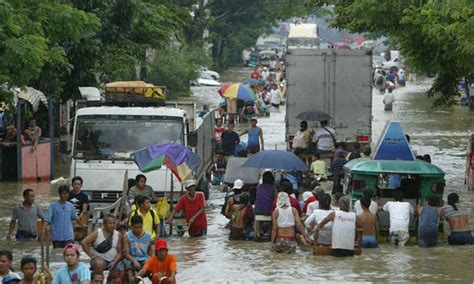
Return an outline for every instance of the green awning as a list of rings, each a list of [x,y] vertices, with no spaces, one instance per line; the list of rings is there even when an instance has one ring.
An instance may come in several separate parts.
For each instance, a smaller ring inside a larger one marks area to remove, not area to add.
[[[376,175],[382,173],[390,173],[411,174],[423,176],[429,176],[444,177],[444,171],[437,166],[423,161],[417,160],[413,161],[399,160],[381,160],[359,159],[354,160],[350,161],[344,165],[345,172],[362,174]]]

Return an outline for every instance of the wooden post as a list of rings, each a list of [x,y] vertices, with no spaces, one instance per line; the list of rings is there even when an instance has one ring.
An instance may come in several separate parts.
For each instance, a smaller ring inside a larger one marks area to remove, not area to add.
[[[171,211],[174,210],[174,188],[173,175],[171,171],[169,171],[170,173],[170,180],[171,190],[170,205],[171,203],[170,209]],[[172,236],[173,228],[172,224],[170,224],[170,234],[168,235]]]

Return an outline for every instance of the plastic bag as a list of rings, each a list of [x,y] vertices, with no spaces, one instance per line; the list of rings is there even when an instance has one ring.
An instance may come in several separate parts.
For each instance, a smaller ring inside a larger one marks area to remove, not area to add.
[[[161,219],[167,218],[169,214],[170,208],[170,206],[166,198],[164,197],[162,197],[158,199],[156,206],[156,210],[159,217]]]

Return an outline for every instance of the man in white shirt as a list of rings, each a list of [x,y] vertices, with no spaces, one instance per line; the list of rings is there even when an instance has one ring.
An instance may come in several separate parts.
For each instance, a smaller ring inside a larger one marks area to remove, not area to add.
[[[272,91],[270,92],[271,98],[271,104],[273,108],[279,109],[281,99],[280,96],[280,92],[276,84],[273,84],[272,87]]]
[[[307,148],[308,150],[309,143],[311,139],[311,133],[308,129],[308,125],[307,121],[302,121],[300,124],[300,130],[297,131],[293,139],[292,146],[295,155],[300,155],[298,154],[305,152]]]
[[[384,104],[384,110],[387,111],[391,111],[393,107],[393,103],[395,100],[394,94],[392,93],[392,89],[390,88],[387,90],[389,91],[384,94],[383,102]]]
[[[262,72],[261,73],[261,80],[266,81],[268,78],[270,74],[270,73],[267,68],[268,67],[264,67]]]
[[[390,222],[389,235],[390,241],[392,245],[400,247],[404,247],[409,238],[409,227],[410,215],[414,214],[414,209],[409,202],[403,202],[403,194],[397,190],[393,195],[395,201],[389,201],[383,206],[383,210],[388,212],[390,215]]]
[[[354,212],[349,212],[350,208],[350,199],[346,196],[340,197],[339,204],[340,210],[336,210],[332,212],[323,220],[318,224],[318,229],[323,228],[328,222],[333,222],[332,229],[332,255],[336,257],[341,257],[354,256],[355,250],[355,242],[356,216]]]
[[[331,152],[335,147],[335,134],[336,134],[334,129],[328,126],[328,121],[326,120],[327,121],[322,121],[320,122],[321,126],[315,133],[313,137],[313,142],[316,146],[317,152],[322,153],[320,154]]]
[[[360,200],[357,200],[354,204],[354,210],[357,216],[361,215],[363,212],[363,211]],[[377,215],[378,210],[378,206],[376,202],[372,200],[369,207],[369,210],[372,214]],[[363,196],[368,196],[366,197],[370,198],[372,197],[372,193],[371,189],[367,188],[363,190]]]

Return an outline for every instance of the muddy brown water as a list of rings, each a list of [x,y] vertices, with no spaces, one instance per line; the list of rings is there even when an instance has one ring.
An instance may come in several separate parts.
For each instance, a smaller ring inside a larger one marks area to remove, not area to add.
[[[434,248],[427,249],[411,246],[399,249],[383,244],[377,249],[366,250],[358,257],[339,259],[327,256],[313,256],[311,252],[299,250],[294,255],[278,255],[270,252],[268,243],[228,241],[228,233],[224,228],[226,220],[220,213],[220,206],[223,202],[223,193],[212,191],[207,210],[209,226],[207,236],[202,238],[173,237],[169,239],[170,251],[177,256],[178,264],[177,280],[181,282],[216,282],[245,282],[256,281],[274,282],[302,280],[363,281],[472,281],[474,274],[472,267],[472,260],[474,256],[474,246],[454,247],[443,243]],[[434,163],[440,166],[446,173],[446,193],[455,192],[460,194],[461,200],[468,208],[472,208],[474,200],[464,184],[465,154],[468,134],[474,131],[474,114],[462,107],[455,107],[449,111],[439,111],[431,109],[431,103],[422,92],[428,88],[428,82],[408,85],[395,91],[396,101],[392,112],[383,112],[382,95],[374,91],[373,96],[373,140],[378,137],[387,120],[396,120],[401,122],[405,132],[411,135],[413,148],[420,154],[430,154]],[[45,209],[56,196],[48,183],[34,183],[26,184],[3,182],[0,186],[0,223],[4,229],[0,231],[0,248],[13,250],[15,266],[18,268],[20,258],[26,254],[41,255],[37,242],[18,242],[5,240],[12,208],[16,203],[21,202],[21,190],[28,187],[36,189],[36,201]],[[273,114],[268,118],[259,119],[259,125],[263,128],[267,149],[274,148],[284,149],[284,111]],[[216,88],[196,87],[192,90],[199,106],[205,103],[216,105],[220,98],[215,92]],[[237,81],[248,75],[239,71],[223,75],[226,80]],[[52,270],[56,270],[61,260],[61,252],[52,252]],[[474,226],[474,213],[471,209],[470,218]]]

